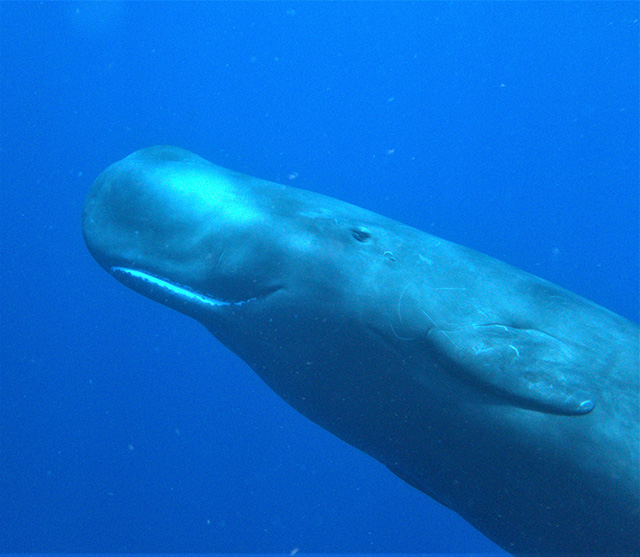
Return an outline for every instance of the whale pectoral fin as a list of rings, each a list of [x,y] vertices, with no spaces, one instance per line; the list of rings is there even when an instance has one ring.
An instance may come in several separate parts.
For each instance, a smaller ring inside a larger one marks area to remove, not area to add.
[[[486,325],[474,325],[451,331],[431,329],[428,336],[429,340],[444,358],[450,370],[464,380],[480,387],[493,394],[510,401],[513,405],[547,413],[567,415],[583,415],[593,410],[595,403],[581,383],[580,375],[575,364],[576,358],[572,347],[545,333],[531,329],[520,329],[496,324]]]

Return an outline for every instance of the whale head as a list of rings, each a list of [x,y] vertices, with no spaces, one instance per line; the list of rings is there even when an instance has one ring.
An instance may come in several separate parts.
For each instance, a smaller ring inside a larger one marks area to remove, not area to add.
[[[194,154],[176,147],[158,146],[137,151],[103,171],[92,186],[85,203],[82,224],[84,239],[91,253],[101,266],[125,285],[154,300],[199,320],[226,344],[239,334],[267,337],[279,315],[289,323],[292,311],[307,323],[344,323],[366,308],[357,304],[359,290],[363,304],[374,297],[378,288],[372,279],[371,266],[393,264],[393,259],[386,248],[388,232],[378,222],[384,218],[346,203],[314,193],[258,179],[217,166]],[[349,304],[341,303],[346,291],[355,299]],[[240,315],[245,319],[241,332],[236,326]],[[296,336],[289,325],[288,339]],[[340,315],[349,306],[352,315]]]

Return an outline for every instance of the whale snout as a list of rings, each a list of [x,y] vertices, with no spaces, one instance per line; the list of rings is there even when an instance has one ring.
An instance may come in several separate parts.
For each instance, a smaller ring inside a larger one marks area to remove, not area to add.
[[[268,231],[272,229],[243,175],[214,165],[192,153],[173,147],[152,147],[138,151],[105,169],[98,177],[88,193],[83,210],[82,231],[88,249],[97,262],[118,280],[135,289],[165,293],[169,291],[168,284],[175,285],[172,295],[180,291],[183,300],[187,291],[201,293],[204,298],[235,302],[249,300],[281,288],[281,280],[275,270],[277,258],[269,246]]]
[[[223,200],[216,202],[216,195],[224,194],[224,190],[212,191],[206,175],[210,163],[182,149],[171,147],[153,147],[138,151],[105,169],[96,180],[86,197],[82,221],[82,228],[85,241],[91,253],[103,267],[108,268],[114,265],[143,263],[148,257],[157,260],[164,252],[172,258],[181,259],[181,253],[191,249],[194,240],[204,228],[210,230],[216,223],[216,208],[222,204]]]

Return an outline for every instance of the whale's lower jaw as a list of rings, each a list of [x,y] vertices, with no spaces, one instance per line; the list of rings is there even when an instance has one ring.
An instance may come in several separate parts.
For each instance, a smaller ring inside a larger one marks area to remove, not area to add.
[[[256,300],[262,296],[258,296],[239,300],[222,300],[211,297],[188,287],[178,284],[143,271],[119,266],[109,268],[110,273],[121,282],[127,286],[160,303],[173,307],[177,304],[202,308],[228,306],[239,306]]]

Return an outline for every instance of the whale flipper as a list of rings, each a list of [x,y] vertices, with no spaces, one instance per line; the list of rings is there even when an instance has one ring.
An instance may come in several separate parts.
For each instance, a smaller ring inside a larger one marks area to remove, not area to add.
[[[577,364],[576,349],[549,335],[535,329],[522,329],[501,325],[474,325],[451,331],[437,330],[429,332],[429,338],[454,366],[450,366],[462,378],[485,387],[489,391],[509,401],[514,405],[542,412],[566,415],[583,415],[593,410],[595,402],[583,386],[576,369]]]

